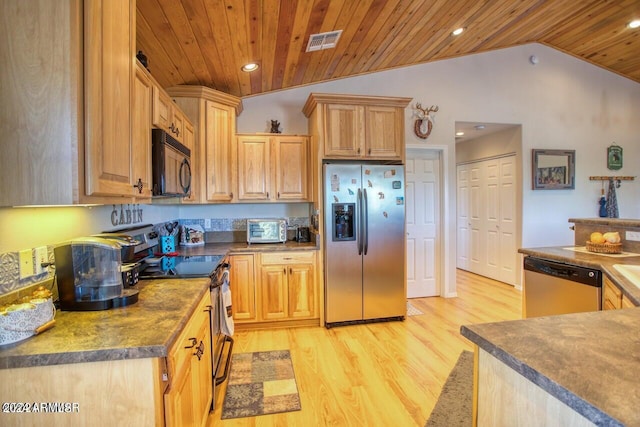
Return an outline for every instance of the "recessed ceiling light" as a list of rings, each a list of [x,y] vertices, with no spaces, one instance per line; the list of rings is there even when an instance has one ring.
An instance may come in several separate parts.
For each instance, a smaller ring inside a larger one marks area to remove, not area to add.
[[[259,67],[260,66],[256,63],[248,63],[241,67],[241,70],[245,72],[251,72],[257,70]]]
[[[454,135],[459,136],[463,136],[464,134],[464,132],[460,131],[459,131]]]
[[[455,36],[459,35],[464,32],[465,28],[464,27],[460,27],[453,31],[451,34]]]
[[[628,28],[635,29],[640,27],[640,19],[637,19],[632,21],[628,24]]]
[[[477,130],[483,130],[485,129],[485,125],[476,125],[473,127]]]

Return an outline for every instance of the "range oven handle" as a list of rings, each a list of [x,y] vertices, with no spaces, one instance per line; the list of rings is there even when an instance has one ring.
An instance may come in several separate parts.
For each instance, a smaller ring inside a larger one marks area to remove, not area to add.
[[[223,383],[227,378],[230,366],[230,361],[232,354],[233,347],[234,341],[231,337],[225,336],[225,339],[221,348],[220,357],[224,352],[224,347],[227,342],[229,343],[229,349],[227,355],[224,372],[223,372],[222,376],[215,378],[215,385],[217,386]],[[221,361],[218,357],[218,363],[216,367],[216,371],[217,373]]]

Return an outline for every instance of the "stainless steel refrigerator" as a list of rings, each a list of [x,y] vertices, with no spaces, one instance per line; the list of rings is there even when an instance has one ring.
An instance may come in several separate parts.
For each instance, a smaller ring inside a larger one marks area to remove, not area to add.
[[[325,273],[325,323],[327,327],[344,324],[378,320],[403,319],[406,314],[405,243],[405,204],[404,167],[400,165],[358,164],[324,164],[324,194],[325,240],[324,251]]]

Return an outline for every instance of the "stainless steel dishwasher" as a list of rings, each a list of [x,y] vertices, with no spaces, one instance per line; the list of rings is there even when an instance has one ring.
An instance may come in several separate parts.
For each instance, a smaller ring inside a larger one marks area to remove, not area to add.
[[[598,270],[529,256],[524,258],[524,316],[528,318],[533,317],[602,310],[602,273]]]

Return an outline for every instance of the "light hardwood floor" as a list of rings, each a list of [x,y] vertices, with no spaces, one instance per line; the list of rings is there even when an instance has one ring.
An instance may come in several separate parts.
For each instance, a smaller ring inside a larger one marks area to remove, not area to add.
[[[290,349],[302,407],[301,411],[247,418],[220,420],[224,389],[216,409],[209,417],[209,426],[423,426],[434,406],[447,377],[462,350],[472,350],[472,344],[459,334],[460,325],[517,319],[521,318],[521,293],[511,286],[463,271],[458,269],[457,289],[459,297],[447,299],[435,297],[410,300],[412,305],[425,314],[408,317],[402,322],[389,322],[331,328],[318,327],[242,332],[235,334],[234,353]]]

